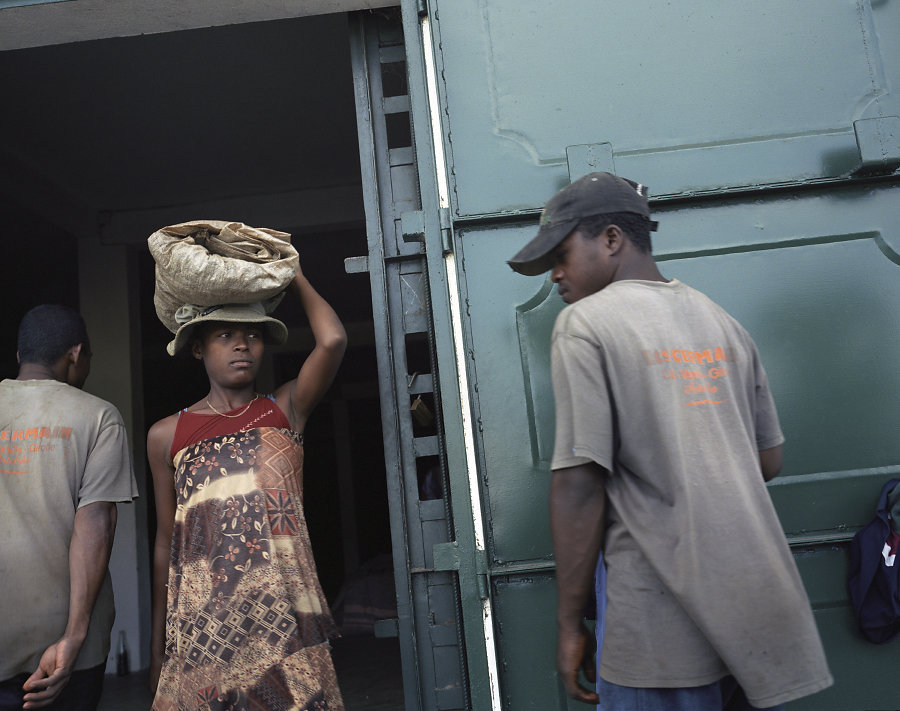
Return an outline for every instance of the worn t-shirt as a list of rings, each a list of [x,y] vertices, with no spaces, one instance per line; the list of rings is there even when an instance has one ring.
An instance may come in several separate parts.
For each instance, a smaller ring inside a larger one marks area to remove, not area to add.
[[[619,281],[565,309],[557,319],[552,340],[552,369],[557,425],[553,470],[593,461],[605,469],[608,515],[604,554],[608,569],[606,624],[600,673],[609,682],[632,687],[687,687],[710,683],[730,672],[738,679],[754,706],[768,707],[818,691],[832,683],[809,603],[760,471],[758,452],[784,442],[767,380],[752,339],[732,317],[701,293],[676,280],[671,282]]]
[[[0,680],[36,670],[42,652],[61,636],[67,625],[69,598],[69,571],[68,550],[77,509],[90,503],[130,501],[138,494],[124,426],[120,414],[112,404],[55,380],[0,381],[0,577]],[[93,612],[87,637],[74,667],[82,670],[105,662],[109,651],[109,637],[114,617],[112,587],[108,572]]]

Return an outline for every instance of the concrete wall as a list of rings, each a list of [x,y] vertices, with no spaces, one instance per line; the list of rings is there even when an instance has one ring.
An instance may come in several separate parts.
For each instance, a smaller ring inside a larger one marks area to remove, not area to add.
[[[140,495],[132,504],[119,504],[117,531],[110,564],[117,612],[112,637],[112,650],[107,666],[107,673],[116,672],[115,657],[119,631],[125,630],[131,671],[148,665],[150,601],[150,577],[147,532],[147,507],[149,503],[144,467],[145,429],[142,411],[140,320],[137,313],[138,304],[136,251],[128,247],[102,245],[98,239],[80,239],[78,253],[80,310],[86,321],[92,343],[92,366],[85,390],[116,405],[123,417],[129,437]]]

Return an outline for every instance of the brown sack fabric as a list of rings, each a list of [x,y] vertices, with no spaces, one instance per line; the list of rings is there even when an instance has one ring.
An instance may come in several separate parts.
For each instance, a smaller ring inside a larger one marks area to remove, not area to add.
[[[242,223],[214,220],[196,220],[162,228],[148,238],[148,244],[156,265],[156,289],[154,298],[157,314],[165,326],[174,333],[180,325],[174,317],[179,308],[187,304],[206,306],[219,304],[265,302],[284,290],[296,273],[299,263],[298,253],[290,242],[290,235],[276,230],[250,227]]]

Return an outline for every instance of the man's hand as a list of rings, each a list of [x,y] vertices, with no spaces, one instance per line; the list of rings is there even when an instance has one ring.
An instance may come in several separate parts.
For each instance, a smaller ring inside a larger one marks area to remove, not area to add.
[[[26,681],[23,686],[25,692],[23,709],[37,709],[50,705],[58,696],[70,679],[76,659],[80,650],[83,640],[79,641],[64,636],[45,650],[40,660],[38,668]]]
[[[577,628],[570,630],[559,629],[557,652],[557,671],[568,695],[574,699],[589,704],[598,704],[598,694],[583,687],[578,680],[578,671],[582,671],[589,682],[593,683],[597,680],[594,662],[595,641],[593,636],[583,624]]]
[[[553,471],[550,490],[550,519],[556,570],[557,594],[557,627],[558,631],[557,670],[567,692],[572,698],[587,703],[597,703],[597,695],[580,686],[577,679],[579,669],[583,669],[588,680],[595,681],[593,657],[595,644],[583,621],[586,603],[593,590],[594,575],[604,536],[605,505],[604,470],[594,462]]]
[[[23,709],[39,709],[51,704],[69,681],[77,658],[87,634],[92,613],[99,591],[106,574],[117,520],[116,503],[101,501],[84,505],[76,510],[69,550],[69,610],[66,628],[62,637],[46,649],[41,658],[38,668],[22,685],[25,692]]]

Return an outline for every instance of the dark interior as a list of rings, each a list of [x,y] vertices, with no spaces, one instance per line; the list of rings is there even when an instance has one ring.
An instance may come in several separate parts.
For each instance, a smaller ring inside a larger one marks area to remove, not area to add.
[[[7,334],[0,349],[0,377],[16,377],[15,330],[24,311],[40,303],[63,303],[78,307],[79,289],[104,287],[78,284],[78,242],[82,239],[127,247],[137,262],[145,427],[205,395],[205,375],[190,357],[169,358],[164,349],[171,336],[156,317],[153,306],[154,268],[145,239],[159,227],[193,219],[228,219],[290,232],[309,280],[334,307],[350,333],[348,353],[336,381],[306,427],[305,507],[320,577],[329,600],[335,601],[348,574],[391,553],[369,280],[365,274],[345,274],[344,258],[367,254],[347,19],[341,15],[303,18],[0,52],[4,99],[0,119],[0,216],[4,229],[4,278],[0,325]],[[291,342],[271,352],[274,383],[259,383],[260,390],[295,376],[310,338],[302,309],[287,297],[276,313],[291,328]],[[355,560],[347,562],[336,476],[338,447],[350,443],[356,540],[348,546]],[[351,438],[337,431],[336,407],[342,408]],[[152,498],[147,496],[148,542],[155,532]],[[116,325],[88,322],[89,332]]]

